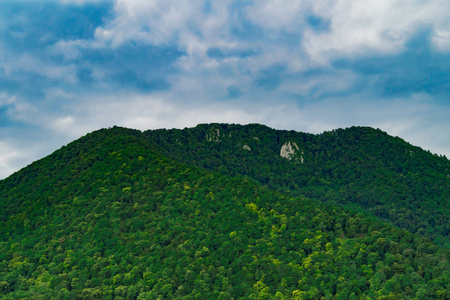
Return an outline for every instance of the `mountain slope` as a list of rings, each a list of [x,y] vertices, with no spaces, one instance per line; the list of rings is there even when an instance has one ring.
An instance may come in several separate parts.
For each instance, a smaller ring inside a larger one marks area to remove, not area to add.
[[[3,299],[27,298],[32,299],[145,299],[168,298],[201,299],[267,299],[271,298],[324,299],[406,299],[447,298],[449,288],[449,251],[436,246],[427,239],[388,225],[359,213],[318,203],[308,199],[283,195],[240,177],[232,178],[171,160],[158,153],[138,131],[115,128],[91,133],[0,182],[0,294]]]
[[[203,124],[193,128],[187,128],[183,130],[151,130],[144,133],[150,142],[163,153],[175,159],[229,175],[244,175],[252,178],[269,188],[293,195],[302,195],[330,203],[344,204],[360,209],[408,230],[429,237],[440,245],[450,246],[450,161],[443,157],[439,157],[407,143],[399,138],[393,138],[380,130],[364,127],[356,127],[336,130],[317,135],[308,134],[292,131],[275,130],[258,124],[243,125],[217,124]]]

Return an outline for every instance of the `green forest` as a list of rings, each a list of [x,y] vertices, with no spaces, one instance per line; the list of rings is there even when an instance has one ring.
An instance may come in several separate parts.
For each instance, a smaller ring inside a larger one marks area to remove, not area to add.
[[[445,157],[437,156],[407,143],[401,139],[390,136],[380,130],[364,127],[356,127],[336,130],[317,135],[288,131],[275,130],[259,124],[252,124],[247,126],[223,124],[203,124],[196,127],[182,130],[160,130],[148,131],[143,134],[162,153],[177,160],[232,176],[241,175],[254,179],[265,187],[287,194],[306,197],[334,205],[343,205],[377,217],[397,226],[430,238],[437,244],[450,249],[450,161]],[[298,149],[291,160],[281,157],[280,152],[282,145],[289,142],[297,145]]]
[[[0,299],[360,299],[450,299],[449,186],[450,163],[447,158],[434,155],[375,129],[359,127],[338,130],[317,135],[275,130],[261,125],[204,124],[190,129],[141,131],[115,127],[90,133],[23,169],[0,182]],[[288,142],[287,152],[280,156],[280,151]]]

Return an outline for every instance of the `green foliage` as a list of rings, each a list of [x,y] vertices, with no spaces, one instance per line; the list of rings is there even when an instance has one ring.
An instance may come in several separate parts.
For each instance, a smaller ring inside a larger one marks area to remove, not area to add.
[[[154,150],[154,146],[140,132],[121,128],[93,132],[0,182],[0,298],[7,299],[271,299],[447,299],[450,288],[449,250],[435,245],[430,239],[387,224],[357,211],[321,203],[311,199],[284,194],[263,187],[252,179],[226,176],[172,160]],[[210,142],[219,143],[216,136],[210,136]]]
[[[245,126],[224,124],[203,124],[196,127],[182,130],[152,130],[144,133],[148,140],[162,153],[177,160],[232,176],[239,175],[250,177],[266,187],[296,196],[300,195],[335,205],[343,205],[380,218],[409,231],[429,238],[439,245],[450,248],[450,162],[447,158],[437,156],[409,144],[399,138],[394,138],[379,130],[363,127],[356,127],[336,130],[317,135],[308,134],[292,131],[282,131],[255,124]],[[281,147],[288,142],[295,143],[298,148],[293,158],[289,160],[280,156]]]

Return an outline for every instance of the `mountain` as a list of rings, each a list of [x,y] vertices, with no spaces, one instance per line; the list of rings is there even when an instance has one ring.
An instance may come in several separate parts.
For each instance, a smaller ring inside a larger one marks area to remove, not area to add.
[[[144,133],[148,140],[162,153],[177,160],[233,176],[239,174],[256,180],[265,187],[293,195],[301,195],[328,203],[345,205],[354,209],[359,209],[407,230],[430,238],[436,243],[450,248],[450,161],[445,157],[438,156],[411,145],[399,138],[390,136],[381,130],[364,127],[356,127],[335,130],[316,135],[290,131],[275,130],[259,124],[246,125],[212,124],[203,124],[193,128],[187,128],[183,130],[153,130]]]
[[[280,166],[280,179],[273,178],[275,164],[269,159],[266,173],[277,183],[264,187],[258,179],[238,172],[225,163],[224,170],[213,171],[180,161],[169,140],[176,144],[187,160],[203,150],[216,149],[197,164],[208,163],[213,167],[221,162],[222,154],[233,149],[232,143],[225,144],[221,138],[223,125],[211,124],[192,129],[199,138],[190,142],[181,139],[186,131],[144,132],[116,127],[91,133],[36,162],[0,182],[0,297],[4,299],[286,299],[449,299],[450,251],[433,243],[429,238],[394,226],[370,215],[362,210],[337,206],[334,202],[324,203],[312,198],[324,191],[332,195],[334,183],[297,191],[283,185],[283,177],[295,172],[286,167],[290,164],[306,165],[311,154],[305,144],[293,139],[299,133],[274,131],[266,127],[253,125],[228,133],[229,138],[250,135],[251,139],[242,145],[241,166],[250,170],[267,153],[257,145],[278,136],[272,143],[285,146]],[[268,131],[266,135],[253,136],[252,128]],[[282,150],[274,147],[275,161]],[[246,154],[263,153],[251,160]],[[310,198],[301,195],[305,190]],[[314,135],[303,135],[314,140]]]

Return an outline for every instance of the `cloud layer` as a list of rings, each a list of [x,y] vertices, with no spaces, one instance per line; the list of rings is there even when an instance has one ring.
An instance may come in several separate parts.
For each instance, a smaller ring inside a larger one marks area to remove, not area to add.
[[[356,1],[344,0],[299,1],[273,0],[251,1],[230,1],[118,0],[114,1],[88,0],[7,1],[0,2],[0,178],[88,132],[103,127],[119,125],[142,129],[159,128],[181,128],[203,122],[263,123],[276,128],[314,132],[355,125],[378,127],[435,153],[450,155],[449,85],[450,67],[450,4],[446,1]]]

